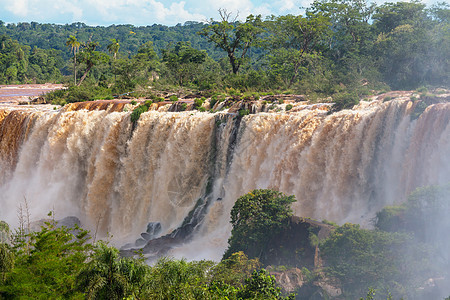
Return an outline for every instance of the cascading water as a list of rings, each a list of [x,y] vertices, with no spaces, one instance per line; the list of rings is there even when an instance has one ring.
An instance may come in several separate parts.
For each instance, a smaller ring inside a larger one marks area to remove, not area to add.
[[[329,115],[320,106],[310,107],[296,105],[290,112],[258,113],[242,117],[224,112],[215,113],[150,111],[142,115],[134,129],[130,120],[130,113],[122,112],[124,104],[117,104],[114,109],[102,110],[85,104],[90,111],[73,107],[58,111],[41,111],[19,108],[0,108],[0,219],[16,224],[16,207],[26,199],[32,219],[41,219],[52,209],[58,216],[75,215],[88,227],[102,235],[111,234],[118,243],[133,242],[151,224],[159,222],[158,235],[188,240],[187,244],[171,250],[172,255],[198,259],[220,259],[230,233],[229,214],[235,200],[254,188],[272,188],[297,197],[293,207],[295,214],[342,223],[347,221],[367,224],[377,210],[387,204],[403,201],[409,192],[420,186],[450,182],[450,103],[433,104],[416,120],[411,120],[410,115],[414,105],[408,99],[385,102],[375,101],[361,105],[358,109]]]

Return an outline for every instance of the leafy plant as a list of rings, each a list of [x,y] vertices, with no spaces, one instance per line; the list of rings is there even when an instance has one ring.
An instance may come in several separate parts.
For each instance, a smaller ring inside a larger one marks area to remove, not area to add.
[[[246,115],[250,115],[248,114],[250,113],[248,109],[239,109],[238,113],[239,117],[242,117]]]

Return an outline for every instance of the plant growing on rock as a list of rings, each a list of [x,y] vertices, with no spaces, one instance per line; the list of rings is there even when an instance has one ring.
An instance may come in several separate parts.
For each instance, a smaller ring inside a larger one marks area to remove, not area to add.
[[[229,246],[224,255],[224,258],[229,258],[234,252],[243,251],[251,258],[259,258],[263,264],[265,262],[269,245],[274,238],[289,226],[289,219],[292,215],[291,203],[296,201],[293,195],[289,196],[277,191],[266,189],[254,190],[247,194],[238,198],[233,207],[231,213],[231,224],[233,225],[232,234],[228,242]]]

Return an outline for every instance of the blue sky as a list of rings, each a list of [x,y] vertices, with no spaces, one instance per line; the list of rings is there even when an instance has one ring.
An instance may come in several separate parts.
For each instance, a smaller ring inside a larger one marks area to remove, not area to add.
[[[90,25],[132,24],[137,26],[157,24],[173,25],[187,21],[205,21],[211,18],[218,19],[218,9],[223,8],[235,13],[239,12],[241,20],[250,14],[274,15],[293,14],[299,14],[301,6],[308,7],[312,0],[214,0],[210,1],[192,0],[186,1],[168,0],[40,0],[0,0],[0,19],[6,23],[29,22],[34,21],[42,23],[52,23],[63,24],[77,22],[83,22]]]

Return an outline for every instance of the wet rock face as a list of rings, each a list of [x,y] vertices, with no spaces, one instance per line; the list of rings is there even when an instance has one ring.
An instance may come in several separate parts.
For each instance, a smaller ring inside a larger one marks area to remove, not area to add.
[[[64,226],[70,228],[72,228],[76,226],[76,225],[81,227],[81,222],[77,217],[73,216],[69,216],[57,221],[57,227],[60,227]]]
[[[128,244],[123,247],[126,248],[131,248],[135,246],[137,247],[141,247],[147,244],[147,242],[156,238],[160,235],[162,228],[161,223],[159,222],[151,222],[147,224],[146,232],[140,233],[141,237],[136,240],[134,244]]]
[[[291,269],[284,271],[278,272],[280,271],[273,271],[268,268],[270,275],[272,275],[275,277],[276,281],[280,286],[283,290],[283,291],[287,293],[291,293],[294,292],[304,284],[304,280],[302,272],[300,269],[296,268]]]
[[[149,238],[154,238],[158,235],[160,234],[162,227],[160,222],[152,222],[148,223],[146,233],[151,237]]]

